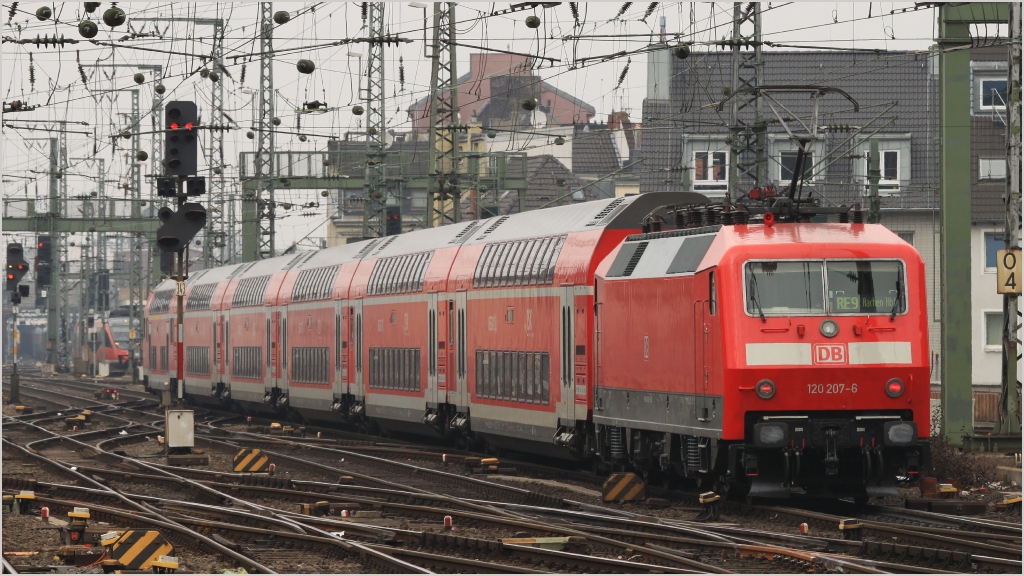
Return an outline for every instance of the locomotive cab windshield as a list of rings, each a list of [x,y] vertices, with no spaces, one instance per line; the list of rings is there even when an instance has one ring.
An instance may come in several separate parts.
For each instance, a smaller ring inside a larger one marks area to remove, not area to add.
[[[904,314],[907,308],[903,262],[894,260],[815,260],[811,261],[752,261],[745,264],[746,309],[747,315],[759,317],[763,320],[766,315],[859,315]]]

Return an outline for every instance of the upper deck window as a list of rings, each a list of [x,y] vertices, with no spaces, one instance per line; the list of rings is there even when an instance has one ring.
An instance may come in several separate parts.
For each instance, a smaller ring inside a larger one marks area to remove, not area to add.
[[[906,311],[906,288],[902,263],[892,260],[831,260],[827,261],[778,261],[748,262],[745,267],[746,312],[751,315],[808,315],[881,314],[902,313]]]

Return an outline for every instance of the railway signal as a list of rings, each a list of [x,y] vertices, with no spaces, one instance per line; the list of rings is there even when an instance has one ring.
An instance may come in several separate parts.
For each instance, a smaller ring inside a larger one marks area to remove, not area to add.
[[[24,253],[22,245],[18,243],[10,243],[7,245],[6,282],[6,289],[14,292],[14,297],[18,299],[18,284],[28,271],[28,265],[24,258]]]
[[[207,212],[205,207],[197,203],[184,203],[177,212],[169,207],[162,207],[158,212],[158,217],[164,224],[157,230],[157,246],[164,252],[181,252],[195,236],[205,225],[207,218]]]
[[[37,254],[39,262],[52,263],[52,252],[51,237],[48,235],[42,235],[38,237],[37,248]]]
[[[41,287],[50,285],[52,282],[51,275],[52,277],[52,269],[50,263],[43,263],[41,262],[37,264],[36,275],[36,284]]]
[[[386,206],[386,222],[385,235],[388,236],[400,234],[402,233],[402,221],[401,206]]]
[[[198,126],[198,112],[195,102],[187,101],[172,101],[167,104],[165,110],[165,128],[166,132],[165,145],[166,154],[165,159],[165,174],[179,176],[189,176],[197,173],[198,142],[196,136],[196,130]]]

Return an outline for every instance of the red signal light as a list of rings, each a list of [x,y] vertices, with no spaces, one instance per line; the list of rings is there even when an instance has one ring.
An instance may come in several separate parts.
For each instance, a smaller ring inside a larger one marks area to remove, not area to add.
[[[44,244],[41,240],[38,244],[38,247],[43,247]]]
[[[15,277],[15,274],[8,272],[7,275],[7,280],[9,281],[13,281]]]
[[[771,380],[765,379],[758,382],[755,389],[757,395],[761,398],[766,400],[771,398],[775,395],[776,388],[774,384]]]
[[[170,125],[170,129],[175,130],[176,130],[179,128],[179,124],[175,122],[172,122]]]
[[[193,124],[191,123],[186,123],[185,125],[185,129],[188,130],[192,130],[193,128]]]

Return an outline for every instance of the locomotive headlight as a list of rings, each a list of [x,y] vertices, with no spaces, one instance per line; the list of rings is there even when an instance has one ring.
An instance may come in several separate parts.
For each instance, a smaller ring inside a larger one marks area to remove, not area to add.
[[[839,334],[839,329],[838,325],[835,321],[830,319],[826,319],[821,323],[820,327],[820,331],[822,335],[828,338],[832,338]]]
[[[771,398],[775,395],[776,388],[774,384],[771,380],[765,379],[760,381],[759,381],[755,387],[756,394],[761,398],[766,400]]]
[[[885,422],[884,429],[884,441],[886,445],[899,446],[903,446],[913,444],[917,438],[917,432],[916,423],[912,422],[896,421]]]
[[[895,398],[901,396],[905,388],[903,381],[898,378],[892,378],[885,384],[885,390],[888,396]]]
[[[788,436],[788,424],[781,422],[765,422],[754,425],[754,438],[755,446],[760,447],[783,447],[787,444]]]

